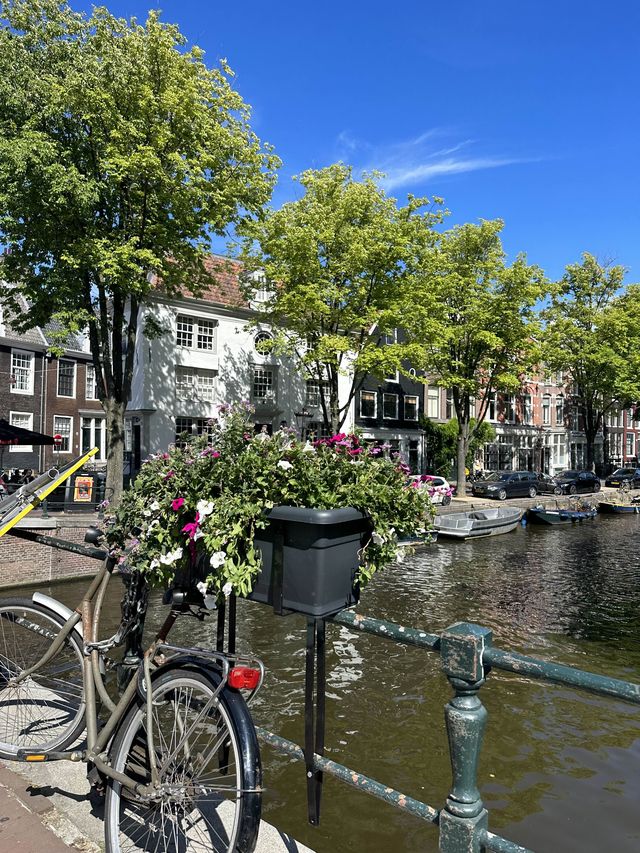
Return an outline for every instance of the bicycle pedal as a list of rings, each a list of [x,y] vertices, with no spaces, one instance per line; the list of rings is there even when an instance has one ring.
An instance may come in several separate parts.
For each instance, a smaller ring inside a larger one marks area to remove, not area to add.
[[[83,753],[79,751],[60,751],[38,752],[26,750],[18,750],[16,756],[16,760],[32,763],[39,763],[48,761],[67,760],[79,762],[83,760]]]

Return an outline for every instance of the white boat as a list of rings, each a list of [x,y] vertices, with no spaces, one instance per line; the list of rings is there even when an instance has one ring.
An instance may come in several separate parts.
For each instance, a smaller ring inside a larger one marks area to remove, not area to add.
[[[434,521],[434,526],[440,536],[463,539],[495,535],[509,532],[515,529],[521,520],[523,513],[522,509],[514,507],[499,507],[452,513],[437,516]]]

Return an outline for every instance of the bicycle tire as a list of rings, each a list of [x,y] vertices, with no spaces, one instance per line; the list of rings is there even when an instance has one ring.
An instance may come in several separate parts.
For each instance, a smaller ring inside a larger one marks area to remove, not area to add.
[[[261,800],[261,769],[259,748],[253,723],[242,694],[230,688],[223,688],[207,714],[203,717],[203,703],[210,699],[221,680],[217,672],[196,667],[173,666],[156,674],[151,685],[154,714],[154,747],[159,761],[170,761],[159,783],[176,786],[177,798],[168,797],[158,803],[145,801],[125,789],[115,780],[108,780],[104,816],[106,853],[131,853],[141,851],[156,851],[160,853],[200,853],[205,851],[251,853],[255,848],[260,822]],[[146,725],[146,703],[137,695],[115,735],[110,754],[112,768],[145,783],[150,782]],[[202,724],[186,746],[170,759],[168,754],[178,746],[177,729],[182,725],[198,725],[197,716]]]
[[[0,759],[16,759],[18,750],[23,749],[39,752],[64,750],[78,739],[85,727],[85,707],[82,674],[83,656],[81,640],[74,629],[54,657],[39,670],[14,687],[8,683],[12,676],[34,665],[44,654],[65,623],[64,619],[45,606],[26,598],[0,599]]]

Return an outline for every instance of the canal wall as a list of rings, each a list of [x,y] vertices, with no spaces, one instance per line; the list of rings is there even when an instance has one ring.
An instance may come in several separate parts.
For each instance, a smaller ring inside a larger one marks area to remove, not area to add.
[[[11,587],[94,575],[98,567],[96,560],[48,546],[25,540],[7,533],[0,538],[0,588],[5,590]],[[41,535],[51,536],[82,545],[87,527],[96,521],[96,515],[90,514],[81,516],[40,517],[30,518],[19,524],[20,529],[29,530]]]

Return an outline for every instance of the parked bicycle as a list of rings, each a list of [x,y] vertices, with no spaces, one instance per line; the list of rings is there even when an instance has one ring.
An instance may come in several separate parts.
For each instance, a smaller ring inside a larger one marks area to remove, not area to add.
[[[88,777],[95,790],[105,789],[105,840],[107,853],[142,851],[185,853],[200,851],[254,851],[259,827],[261,808],[261,765],[256,733],[247,705],[263,681],[264,667],[258,659],[201,648],[187,648],[169,644],[167,637],[178,618],[205,619],[210,615],[188,578],[165,597],[171,610],[150,646],[142,653],[139,641],[145,615],[148,587],[140,573],[126,574],[121,623],[113,636],[99,641],[100,612],[116,560],[106,553],[103,564],[75,611],[43,593],[34,592],[30,598],[0,599],[0,758],[28,762],[60,760],[85,761],[89,768]],[[10,529],[13,517],[25,514],[27,505],[40,499],[41,478],[23,489],[19,502],[4,512],[0,502],[0,535]],[[116,695],[108,677],[116,668],[108,653],[126,644],[129,677],[121,681],[120,695]],[[100,534],[95,528],[88,539],[95,546],[100,546]],[[71,474],[71,466],[57,474],[63,479]]]

